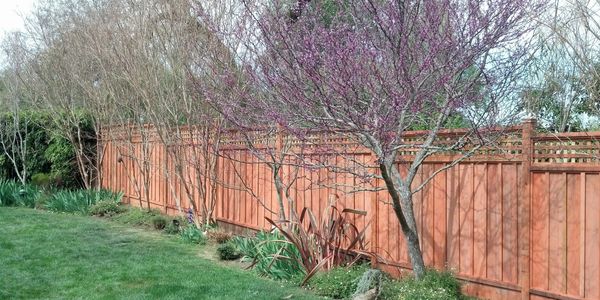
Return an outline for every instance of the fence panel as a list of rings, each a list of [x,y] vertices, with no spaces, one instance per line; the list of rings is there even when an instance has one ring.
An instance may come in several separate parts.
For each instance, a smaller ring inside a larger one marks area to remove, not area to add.
[[[600,146],[600,133],[534,134],[534,122],[523,124],[521,138],[510,136],[500,142],[505,149],[486,149],[446,170],[434,173],[451,163],[454,157],[446,154],[427,158],[413,183],[413,188],[428,180],[422,190],[414,194],[414,208],[425,262],[430,266],[453,269],[459,277],[467,282],[466,291],[483,298],[499,299],[600,299]],[[214,217],[219,221],[255,230],[271,228],[265,217],[278,220],[279,204],[273,178],[273,170],[238,138],[231,134],[231,142],[221,149],[216,160],[216,179],[201,173],[193,167],[206,162],[192,159],[193,145],[182,145],[180,152],[173,152],[156,139],[128,138],[107,138],[102,141],[101,185],[108,189],[124,191],[126,203],[145,206],[148,199],[151,206],[172,213],[188,209],[190,200],[200,204],[214,195],[216,202]],[[353,221],[361,229],[369,226],[367,237],[370,249],[377,253],[390,271],[410,268],[405,241],[387,192],[379,189],[385,186],[382,180],[360,176],[359,172],[349,173],[286,162],[280,171],[285,183],[290,183],[289,196],[282,201],[287,217],[308,206],[320,219],[332,204],[338,209],[351,208],[368,211],[366,216],[356,216]],[[322,158],[310,153],[302,153],[305,158],[355,170],[374,167],[374,158],[369,152],[352,145],[346,138],[325,134],[310,136],[314,143],[331,143],[336,147],[347,147],[343,156]],[[283,138],[262,137],[258,150],[268,150],[272,141],[280,148]],[[412,149],[401,153],[403,159],[397,165],[401,174],[405,173]],[[182,158],[176,155],[184,156],[183,172],[178,176],[174,159]],[[199,194],[199,186],[206,188],[206,198]],[[191,200],[185,186],[194,188]],[[216,190],[210,191],[210,185],[216,183]]]

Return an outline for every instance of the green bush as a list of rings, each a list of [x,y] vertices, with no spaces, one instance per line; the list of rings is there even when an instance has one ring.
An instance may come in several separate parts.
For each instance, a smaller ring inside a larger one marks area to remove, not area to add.
[[[90,207],[89,211],[90,215],[102,217],[110,217],[123,212],[125,209],[117,202],[110,200],[103,200],[96,203]]]
[[[179,234],[181,230],[180,225],[178,225],[182,223],[178,220],[178,224],[175,224],[175,219],[174,219],[167,223],[167,224],[164,229],[164,232],[167,234]]]
[[[51,177],[49,174],[43,173],[37,173],[33,175],[32,175],[30,180],[31,184],[38,187],[43,189],[47,189],[50,187],[51,181]]]
[[[257,233],[256,237],[250,238],[237,237],[231,240],[240,251],[243,256],[243,260],[252,261],[254,265],[254,269],[261,275],[276,279],[288,280],[298,277],[298,275],[303,274],[303,269],[297,258],[301,256],[298,250],[293,244],[286,241],[284,237],[278,231],[268,232],[262,231]]]
[[[217,249],[217,251],[221,260],[233,260],[237,259],[241,257],[241,254],[233,243],[228,242],[220,245]]]
[[[149,210],[132,207],[128,207],[125,212],[114,216],[111,219],[117,222],[128,225],[149,227],[153,227],[152,220],[155,216],[161,216],[161,211],[154,209]]]
[[[184,241],[195,244],[205,244],[206,242],[206,237],[202,231],[198,228],[193,225],[190,225],[183,229],[180,234],[181,237]]]
[[[444,300],[467,299],[461,292],[461,286],[459,281],[449,272],[440,272],[433,270],[428,270],[421,280],[416,280],[413,276],[398,280],[387,280],[382,286],[380,297],[381,299],[408,300]]]
[[[335,299],[344,299],[349,298],[353,295],[357,288],[357,284],[364,273],[369,269],[368,265],[356,265],[351,267],[339,267],[331,269],[332,270],[317,273],[307,284],[307,288],[313,290],[317,295],[329,297]]]
[[[48,112],[37,110],[24,110],[19,113],[18,122],[15,122],[14,113],[0,113],[0,131],[10,134],[16,130],[24,137],[27,147],[27,155],[24,165],[28,174],[46,174],[48,178],[36,178],[52,187],[57,187],[73,189],[82,188],[82,181],[76,161],[74,145],[65,138],[65,134],[76,134],[82,137],[83,143],[83,150],[88,157],[94,157],[96,151],[95,130],[93,124],[93,119],[88,113],[78,112],[76,116],[79,124],[73,127],[70,132],[64,128],[58,128],[53,120],[56,116]],[[0,150],[0,177],[12,180],[18,179],[11,161]],[[12,145],[8,145],[6,151],[11,152],[19,149],[11,149]],[[22,161],[17,157],[16,165],[23,165]],[[34,177],[26,179],[34,181]],[[91,160],[88,164],[95,164]]]
[[[91,206],[101,201],[112,201],[116,203],[120,203],[123,193],[116,193],[106,190],[79,190],[73,191],[64,190],[56,192],[52,195],[46,204],[46,209],[57,212],[63,212],[76,213],[89,214]]]
[[[165,229],[166,226],[168,221],[167,221],[166,217],[165,217],[161,215],[157,215],[159,216],[154,216],[151,220],[153,227],[157,230],[161,230]]]

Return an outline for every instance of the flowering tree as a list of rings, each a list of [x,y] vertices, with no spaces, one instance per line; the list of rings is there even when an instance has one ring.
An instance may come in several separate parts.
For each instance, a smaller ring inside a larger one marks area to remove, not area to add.
[[[467,156],[488,140],[480,129],[496,125],[509,108],[500,102],[510,91],[511,81],[522,65],[524,57],[520,44],[529,29],[528,15],[542,8],[542,3],[535,0],[436,0],[425,1],[333,0],[288,2],[274,0],[270,1],[247,1],[234,17],[238,22],[227,27],[215,23],[205,26],[213,29],[236,56],[236,68],[225,68],[226,63],[212,56],[214,77],[229,84],[226,93],[235,98],[216,96],[218,92],[208,96],[228,120],[243,124],[250,122],[276,124],[301,138],[310,130],[323,130],[345,134],[371,151],[375,157],[378,171],[371,174],[383,180],[407,243],[408,252],[416,278],[422,277],[425,269],[413,207],[413,194],[422,188],[424,183],[414,188],[413,181],[426,158],[439,151],[461,151],[466,143],[472,145],[461,157]],[[450,144],[438,142],[439,131],[448,126],[450,117],[460,115],[470,129]],[[409,151],[413,157],[400,170],[396,164],[400,158],[399,151]],[[406,141],[404,132],[416,129],[427,129],[419,138]],[[210,12],[198,18],[210,23]]]

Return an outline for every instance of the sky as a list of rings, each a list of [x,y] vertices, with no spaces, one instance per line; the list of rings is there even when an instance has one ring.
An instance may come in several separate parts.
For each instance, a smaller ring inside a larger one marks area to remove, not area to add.
[[[33,3],[37,0],[0,0],[0,35],[3,36],[7,32],[23,29],[23,24],[21,15],[26,14],[32,9]]]

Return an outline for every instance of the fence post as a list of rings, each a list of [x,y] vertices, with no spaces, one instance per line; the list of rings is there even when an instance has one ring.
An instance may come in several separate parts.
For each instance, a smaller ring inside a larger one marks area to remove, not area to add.
[[[519,262],[521,293],[521,299],[526,300],[530,300],[530,226],[531,222],[530,218],[531,202],[531,166],[534,150],[534,139],[536,123],[536,118],[525,118],[522,123],[522,152],[520,190],[519,215],[519,226],[520,230],[519,237]]]

